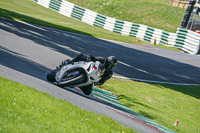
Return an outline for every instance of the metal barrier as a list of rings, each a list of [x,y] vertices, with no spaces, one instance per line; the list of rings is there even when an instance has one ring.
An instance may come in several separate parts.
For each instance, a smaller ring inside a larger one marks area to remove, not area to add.
[[[90,25],[91,25],[106,29],[113,32],[119,33],[123,35],[136,37],[140,39],[141,40],[149,42],[153,44],[155,39],[156,40],[156,44],[164,45],[172,47],[175,47],[184,51],[190,54],[196,54],[199,52],[200,38],[200,34],[198,34],[192,31],[178,28],[177,32],[176,33],[172,33],[168,32],[155,28],[149,27],[145,25],[124,21],[119,20],[102,15],[88,9],[86,9],[64,0],[32,0],[34,1],[38,4],[45,7],[53,10],[65,16],[74,18],[82,21]]]
[[[177,32],[176,31],[177,35],[176,42],[175,47],[176,47],[188,53],[193,54],[197,54],[199,52],[200,42],[200,34],[198,34],[190,30],[184,29],[179,28]]]

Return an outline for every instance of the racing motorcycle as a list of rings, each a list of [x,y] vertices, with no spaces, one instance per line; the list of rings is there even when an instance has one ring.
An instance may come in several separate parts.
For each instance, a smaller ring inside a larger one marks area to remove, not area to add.
[[[49,81],[53,81],[53,79],[56,80],[58,86],[63,87],[80,87],[85,86],[98,82],[105,70],[104,65],[98,61],[94,62],[90,62],[80,61],[78,62],[74,62],[70,64],[68,64],[62,67],[61,68],[60,70],[51,72],[47,77]]]

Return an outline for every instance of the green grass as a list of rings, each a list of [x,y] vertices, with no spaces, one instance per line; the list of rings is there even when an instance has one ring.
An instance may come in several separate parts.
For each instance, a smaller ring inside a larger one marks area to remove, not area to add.
[[[42,92],[40,92],[27,86],[25,86],[7,79],[0,77],[0,132],[6,133],[7,132],[12,133],[20,132],[20,133],[24,132],[28,133],[29,132],[56,132],[54,133],[61,132],[92,132],[90,133],[99,132],[105,133],[112,132],[117,132],[122,133],[122,131],[127,132],[135,132],[135,131],[119,124],[115,121],[105,116],[96,114],[92,112],[86,111],[75,106],[68,102],[61,100]]]
[[[103,129],[107,132],[115,130],[129,132],[130,130],[120,125],[108,118],[89,112],[80,109],[67,102],[60,100],[46,94],[0,77],[0,132],[31,132],[39,130],[41,132],[61,132],[68,131],[75,132],[78,130],[83,132],[85,131],[94,132]],[[185,86],[149,84],[145,83],[126,80],[122,80],[112,79],[107,82],[102,88],[112,91],[119,96],[119,101],[129,107],[141,114],[152,119],[165,126],[173,130],[177,130],[179,132],[200,132],[199,128],[200,108],[200,91],[199,86]],[[168,0],[156,0],[152,1],[146,0],[142,2],[138,0],[110,0],[109,2],[104,0],[74,0],[76,1],[69,0],[69,1],[107,16],[136,23],[143,24],[171,32],[175,32],[176,28],[180,26],[185,10],[169,6]],[[87,35],[113,40],[131,43],[135,43],[138,38],[123,36],[97,27],[91,26],[74,19],[63,16],[55,12],[38,5],[30,0],[0,0],[0,17],[4,17],[27,22],[51,27],[64,30]],[[176,120],[180,120],[179,127],[174,127],[173,125]],[[138,44],[149,44],[148,42],[139,41]],[[164,46],[160,47],[169,48]]]
[[[121,20],[125,20],[131,22],[142,24],[156,28],[171,32],[176,32],[177,30],[180,26],[186,10],[184,9],[179,8],[170,6],[170,1],[168,0],[117,0],[67,0],[78,5],[89,9],[104,15],[107,16]]]
[[[152,84],[140,82],[130,81],[132,80],[118,79],[112,78],[111,80],[107,81],[104,85],[99,87],[108,90],[112,92],[118,96],[119,102],[129,107],[135,111],[161,124],[168,128],[176,131],[182,133],[200,133],[200,127],[199,129],[200,121],[200,86],[184,86],[178,85],[156,84]],[[179,127],[174,127],[175,120],[179,120]]]
[[[136,42],[137,38],[127,36],[123,36],[117,33],[111,32],[107,30],[97,27],[92,26],[84,23],[78,20],[72,19],[74,18],[69,18],[57,13],[57,12],[45,8],[41,6],[30,0],[22,0],[18,1],[14,0],[1,0],[0,3],[0,17],[4,17],[16,20],[19,20],[27,22],[36,24],[50,27],[67,31],[78,33],[105,39],[113,40],[130,43],[136,43]],[[177,49],[161,45],[157,45],[160,47],[177,51],[181,51]],[[137,43],[140,44],[147,44],[151,45],[150,43],[142,41],[139,40]]]

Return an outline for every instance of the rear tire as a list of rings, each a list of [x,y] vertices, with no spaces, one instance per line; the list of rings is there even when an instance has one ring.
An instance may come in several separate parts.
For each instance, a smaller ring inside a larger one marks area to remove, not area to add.
[[[82,74],[78,76],[71,79],[65,81],[61,81],[61,80],[57,82],[57,85],[61,87],[69,87],[78,83],[82,82],[84,79],[84,75]]]
[[[80,87],[80,88],[85,95],[90,95],[92,92],[93,86],[94,88],[93,84],[91,84],[86,86]]]

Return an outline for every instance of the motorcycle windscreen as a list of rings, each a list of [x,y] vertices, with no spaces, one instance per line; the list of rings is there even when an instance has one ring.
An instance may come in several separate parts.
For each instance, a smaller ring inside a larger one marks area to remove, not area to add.
[[[104,74],[105,68],[103,64],[101,62],[98,67],[98,71],[100,72],[101,76]]]

